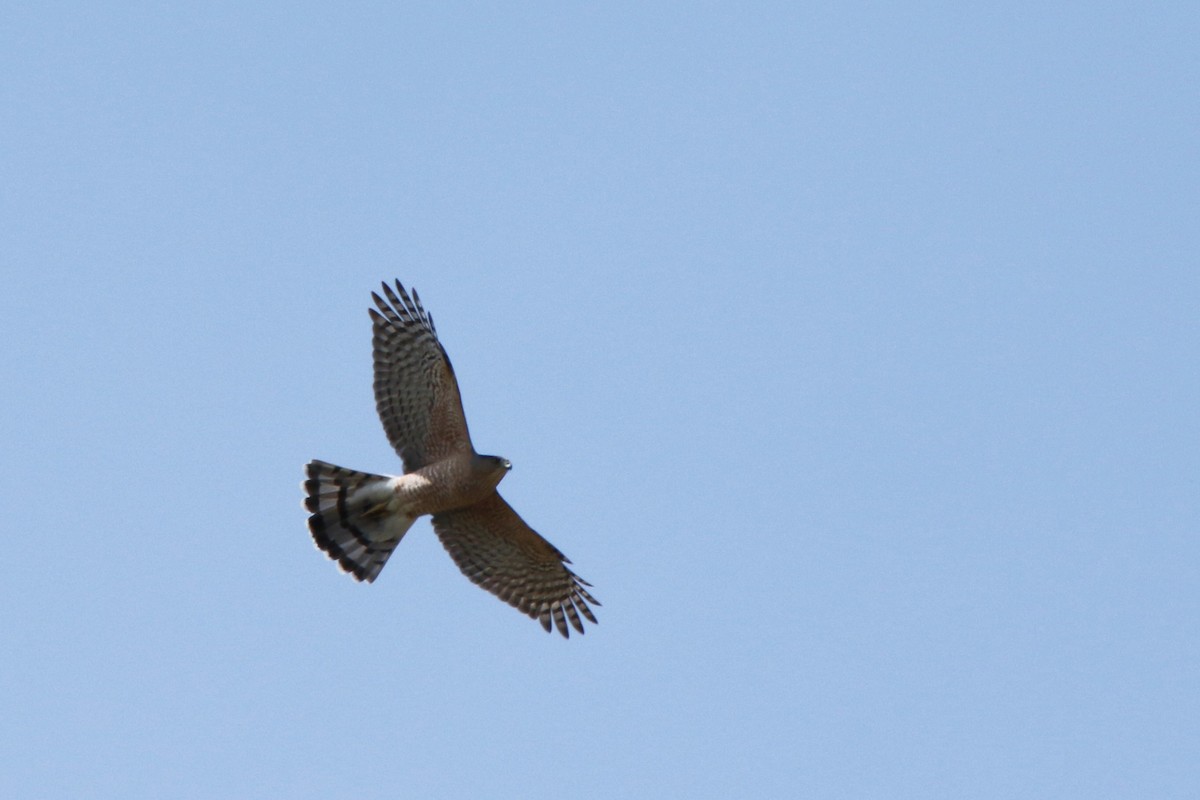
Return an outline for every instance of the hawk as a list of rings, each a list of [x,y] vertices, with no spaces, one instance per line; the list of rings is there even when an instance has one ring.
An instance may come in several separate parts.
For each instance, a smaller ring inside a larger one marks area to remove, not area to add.
[[[569,637],[568,621],[582,635],[582,619],[598,622],[588,604],[601,605],[587,592],[588,583],[568,569],[569,559],[523,521],[495,490],[512,466],[506,458],[477,454],[470,439],[454,370],[415,289],[410,295],[397,279],[394,291],[385,281],[382,295],[371,293],[376,307],[369,310],[373,325],[374,388],[377,410],[389,441],[404,463],[402,476],[363,473],[314,459],[306,465],[305,508],[309,511],[308,526],[315,544],[357,581],[373,582],[416,518],[431,514],[434,531],[457,565],[470,580],[539,622],[548,633],[552,622],[564,638]]]

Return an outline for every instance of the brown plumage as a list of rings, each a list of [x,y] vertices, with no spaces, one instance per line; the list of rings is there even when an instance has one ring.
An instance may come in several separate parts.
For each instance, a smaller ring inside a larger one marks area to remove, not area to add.
[[[505,458],[477,455],[470,440],[455,373],[415,289],[410,295],[397,280],[394,290],[384,282],[383,297],[373,293],[374,387],[377,409],[389,441],[403,461],[403,476],[376,475],[346,469],[318,460],[306,465],[305,508],[310,512],[309,527],[316,545],[357,580],[373,582],[416,517],[429,514],[438,537],[466,577],[542,624],[547,632],[554,626],[566,638],[571,627],[583,634],[583,619],[597,623],[588,603],[600,605],[584,588],[590,585],[566,567],[570,560],[527,525],[495,490],[511,466]]]

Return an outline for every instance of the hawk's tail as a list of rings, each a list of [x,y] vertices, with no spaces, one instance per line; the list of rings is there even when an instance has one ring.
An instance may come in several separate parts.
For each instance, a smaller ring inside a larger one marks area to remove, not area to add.
[[[395,497],[393,489],[396,478],[345,469],[326,462],[314,460],[306,465],[307,480],[302,484],[307,496],[303,505],[311,514],[307,522],[315,544],[357,580],[371,582],[377,577],[389,557],[415,519],[402,514],[390,503]]]

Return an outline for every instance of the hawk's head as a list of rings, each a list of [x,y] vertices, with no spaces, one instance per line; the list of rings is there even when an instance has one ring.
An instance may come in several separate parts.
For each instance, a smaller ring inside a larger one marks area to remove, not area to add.
[[[474,470],[494,480],[494,485],[498,484],[512,467],[511,462],[503,457],[487,455],[476,455],[474,457]]]

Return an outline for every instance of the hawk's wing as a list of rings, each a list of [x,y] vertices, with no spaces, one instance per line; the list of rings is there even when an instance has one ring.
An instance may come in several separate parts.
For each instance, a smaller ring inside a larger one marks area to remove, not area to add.
[[[471,452],[471,445],[456,378],[446,353],[438,340],[432,319],[422,306],[415,290],[410,295],[397,279],[395,293],[386,282],[382,287],[387,300],[372,292],[377,309],[369,309],[373,322],[374,386],[377,409],[389,441],[402,459],[406,473],[457,452]]]
[[[457,510],[434,514],[432,524],[441,541],[461,570],[468,578],[532,618],[538,619],[547,632],[551,630],[551,619],[564,638],[569,636],[567,621],[580,633],[584,632],[580,615],[593,623],[597,621],[587,603],[601,604],[585,590],[590,585],[565,566],[570,560],[526,524],[498,493],[494,492],[479,503]]]

